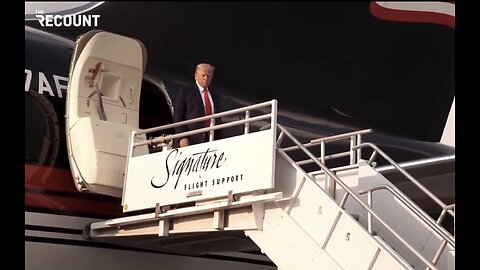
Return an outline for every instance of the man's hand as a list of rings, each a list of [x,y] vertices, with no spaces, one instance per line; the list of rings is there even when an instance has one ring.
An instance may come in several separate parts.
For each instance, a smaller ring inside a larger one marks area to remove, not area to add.
[[[189,142],[188,138],[184,138],[180,140],[179,145],[180,147],[184,147],[189,146]]]

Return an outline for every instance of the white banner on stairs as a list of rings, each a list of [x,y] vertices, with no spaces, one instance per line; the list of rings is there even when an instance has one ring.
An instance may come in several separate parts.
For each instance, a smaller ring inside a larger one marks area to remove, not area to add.
[[[272,188],[274,187],[275,129],[270,129],[253,133],[205,143],[130,158],[127,171],[123,204],[125,212],[155,207],[156,203],[160,203],[161,206],[186,202],[202,200],[224,196],[227,196],[230,190],[234,194]]]

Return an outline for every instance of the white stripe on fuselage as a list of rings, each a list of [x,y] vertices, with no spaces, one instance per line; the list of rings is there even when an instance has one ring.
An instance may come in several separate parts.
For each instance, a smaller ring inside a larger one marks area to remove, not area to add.
[[[28,225],[44,226],[53,227],[72,229],[84,229],[84,226],[91,223],[101,221],[103,221],[99,219],[89,218],[73,216],[62,215],[48,214],[32,212],[25,212],[25,224]]]
[[[25,236],[46,238],[51,239],[76,240],[79,241],[89,241],[82,236],[82,232],[89,223],[101,221],[97,219],[64,215],[60,215],[30,212],[25,212],[25,225],[30,227],[25,228]],[[71,233],[67,232],[61,232],[61,230],[77,230],[77,232],[73,231]],[[39,226],[43,228],[36,230],[34,226]],[[60,232],[56,232],[55,230],[60,230]]]

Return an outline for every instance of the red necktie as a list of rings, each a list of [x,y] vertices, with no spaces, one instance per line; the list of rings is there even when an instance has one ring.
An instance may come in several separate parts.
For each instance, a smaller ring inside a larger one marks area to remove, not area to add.
[[[210,100],[208,92],[208,88],[204,88],[203,95],[204,95],[205,107],[205,115],[207,116],[212,114],[212,107],[210,101]],[[210,120],[208,120],[207,119],[206,124],[207,127],[210,126]]]

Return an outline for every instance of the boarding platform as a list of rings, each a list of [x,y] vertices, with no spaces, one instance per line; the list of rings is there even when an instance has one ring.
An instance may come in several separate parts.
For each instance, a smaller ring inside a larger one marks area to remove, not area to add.
[[[454,220],[455,204],[447,205],[378,147],[361,139],[372,130],[361,130],[328,136],[302,143],[289,128],[278,123],[277,100],[267,102],[150,129],[132,131],[125,146],[126,154],[122,193],[122,207],[126,216],[91,224],[85,234],[91,239],[154,250],[174,251],[187,254],[204,254],[245,250],[255,250],[265,255],[280,269],[455,269],[455,239],[452,231],[443,226],[446,218]],[[375,168],[379,158],[387,163],[435,204],[441,214],[435,220]],[[174,149],[176,139],[199,133],[208,133],[209,142]],[[211,127],[175,134],[165,133],[177,126],[211,120]],[[333,153],[328,150],[342,144],[347,146],[344,150]],[[150,137],[153,132],[162,136]]]

